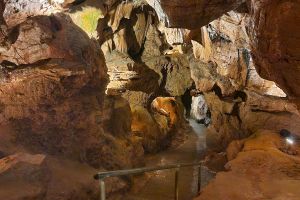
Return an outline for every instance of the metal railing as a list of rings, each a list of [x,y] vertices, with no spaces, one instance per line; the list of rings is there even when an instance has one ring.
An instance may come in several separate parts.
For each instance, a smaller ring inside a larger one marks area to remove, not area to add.
[[[180,168],[197,166],[198,168],[198,180],[197,185],[198,193],[200,192],[201,186],[201,163],[182,163],[180,164],[172,164],[160,166],[150,167],[139,168],[124,170],[109,171],[97,173],[94,177],[97,180],[99,180],[100,188],[100,200],[105,200],[106,198],[105,188],[105,184],[104,180],[109,177],[115,177],[127,175],[139,174],[147,172],[150,172],[164,170],[175,169],[175,185],[174,198],[175,200],[179,200],[179,190],[178,186],[179,178],[179,174]]]

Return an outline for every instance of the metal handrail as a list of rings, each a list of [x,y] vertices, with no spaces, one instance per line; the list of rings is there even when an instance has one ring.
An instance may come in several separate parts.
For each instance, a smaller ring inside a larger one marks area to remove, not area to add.
[[[174,199],[177,200],[179,199],[179,190],[178,186],[179,178],[179,174],[180,168],[198,166],[198,193],[200,192],[201,186],[201,163],[199,162],[197,163],[188,163],[172,164],[159,166],[151,167],[147,167],[131,169],[123,170],[110,171],[102,172],[97,173],[94,177],[97,180],[99,180],[100,188],[100,200],[104,200],[106,199],[105,188],[105,184],[104,180],[109,177],[114,177],[127,175],[138,174],[148,172],[158,171],[163,170],[176,169],[175,174],[175,190]]]

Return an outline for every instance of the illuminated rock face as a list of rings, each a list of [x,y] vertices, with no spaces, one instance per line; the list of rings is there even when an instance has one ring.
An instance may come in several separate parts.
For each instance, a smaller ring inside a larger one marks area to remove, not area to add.
[[[169,146],[181,122],[182,111],[177,107],[170,110],[165,108],[172,113],[168,117],[145,109],[155,97],[165,94],[179,96],[192,84],[187,58],[181,55],[165,56],[158,48],[164,45],[163,40],[159,39],[158,28],[150,23],[150,15],[136,10],[132,22],[137,20],[132,37],[137,39],[137,43],[128,42],[128,33],[124,26],[123,18],[131,18],[132,4],[121,4],[107,12],[111,2],[106,1],[104,5],[88,1],[82,5],[71,6],[72,13],[62,11],[62,7],[68,5],[71,1],[60,2],[40,1],[32,4],[27,1],[6,1],[1,3],[1,39],[0,58],[1,65],[0,118],[0,186],[6,188],[8,192],[0,192],[0,198],[6,199],[11,195],[12,199],[33,198],[55,199],[59,197],[65,199],[83,199],[94,198],[98,196],[97,184],[90,179],[99,170],[130,168],[143,165],[144,152],[156,152]],[[101,21],[98,25],[98,17],[111,16],[107,23],[115,32],[113,38],[117,48],[116,56],[107,56],[108,71],[100,45],[108,39],[99,37],[97,41],[91,38],[101,34]],[[109,92],[105,94],[108,81],[107,71],[115,77],[116,82],[109,83],[114,86],[124,82],[128,90],[122,97]],[[133,103],[138,102],[154,122],[156,138],[152,137],[153,132],[139,127],[144,122],[149,129],[148,118],[139,119]],[[108,193],[128,188],[128,182],[116,178],[108,183]],[[133,59],[128,56],[139,53],[145,42],[152,51],[144,51],[145,62]],[[114,58],[120,59],[120,53],[127,54],[127,61],[114,62]],[[18,187],[12,184],[22,176],[24,180]],[[12,187],[17,188],[22,195],[9,193]],[[131,73],[128,65],[132,61],[135,73]],[[13,14],[13,9],[20,6],[25,8]],[[83,8],[88,7],[95,4],[91,13]],[[136,132],[141,131],[150,136],[143,137]],[[39,162],[31,162],[35,157],[42,158]],[[124,73],[115,73],[114,69],[123,70]],[[186,76],[182,85],[178,80]],[[33,178],[36,173],[41,175],[37,178]],[[149,40],[145,41],[146,33]],[[136,74],[143,78],[137,79]],[[159,57],[155,54],[159,50]],[[36,8],[43,7],[42,11]],[[163,65],[164,71],[160,70]]]
[[[143,165],[143,153],[153,153],[168,147],[184,124],[182,108],[179,97],[189,90],[194,80],[197,93],[203,94],[211,114],[211,122],[208,129],[207,144],[217,151],[227,150],[232,171],[221,175],[205,190],[203,198],[220,199],[214,189],[226,188],[225,180],[241,181],[249,191],[258,194],[257,198],[272,198],[273,190],[262,186],[260,190],[269,191],[259,193],[251,185],[255,184],[251,177],[269,170],[285,181],[287,176],[280,169],[291,169],[293,178],[299,176],[297,169],[298,162],[279,151],[283,141],[275,134],[284,128],[299,136],[300,120],[297,106],[287,98],[298,97],[299,34],[299,1],[274,1],[268,0],[254,1],[222,1],[210,0],[187,1],[147,0],[150,5],[114,0],[98,1],[88,0],[78,5],[72,0],[42,0],[38,1],[6,0],[0,2],[0,186],[0,199],[58,199],[93,199],[98,197],[97,186],[90,178],[97,170],[129,168]],[[112,193],[128,188],[128,182],[114,178],[108,185],[108,191]],[[237,195],[241,199],[248,199],[234,188],[226,190],[225,196]],[[298,192],[289,188],[291,183],[287,183],[285,189],[294,195]],[[262,184],[269,184],[269,176],[263,176]],[[282,196],[275,187],[274,196]],[[261,160],[269,165],[260,165],[256,160]],[[260,131],[260,129],[270,129],[273,133]],[[255,138],[244,139],[256,132]],[[247,173],[239,173],[241,168],[246,169]],[[280,170],[269,167],[278,165]],[[282,90],[272,81],[276,82]]]
[[[182,137],[178,129],[182,128],[185,122],[181,119],[183,115],[180,97],[192,84],[189,62],[188,56],[180,53],[180,49],[173,49],[173,43],[183,42],[181,35],[172,29],[168,29],[160,24],[153,9],[149,5],[137,6],[136,2],[124,2],[117,5],[100,20],[97,30],[100,36],[98,40],[104,53],[110,77],[110,81],[106,91],[109,96],[121,96],[129,101],[132,112],[132,122],[131,126],[134,135],[141,139],[146,154],[160,151],[171,145]],[[171,110],[170,116],[159,109],[151,109],[151,103],[162,100],[164,106]],[[177,105],[176,112],[169,107],[171,102]],[[168,36],[166,36],[162,34],[168,32]],[[173,38],[170,41],[169,36]]]
[[[236,144],[231,144],[227,152],[227,154],[232,156],[232,160],[225,165],[228,171],[224,172],[219,172],[214,180],[202,191],[200,196],[195,200],[214,199],[230,199],[234,200],[245,199],[279,199],[277,198],[297,200],[300,194],[298,188],[294,186],[300,185],[299,181],[300,171],[299,173],[300,158],[299,153],[296,155],[286,154],[287,143],[278,133],[267,130],[260,130],[249,138],[241,141],[235,141]],[[289,150],[290,153],[300,150],[299,146],[291,148],[294,150]],[[238,186],[234,185],[238,182]]]
[[[74,23],[68,13],[58,13],[53,9],[60,8],[58,4],[48,5],[47,2],[38,1],[32,4],[28,1],[1,1],[2,23],[0,59],[1,64],[0,73],[0,130],[0,153],[0,187],[6,189],[0,191],[0,199],[22,199],[26,198],[35,199],[85,199],[98,197],[98,189],[92,178],[96,171],[106,169],[113,169],[130,168],[143,165],[143,150],[142,143],[131,134],[131,114],[128,102],[120,97],[109,97],[105,95],[106,86],[108,82],[107,68],[103,54],[97,43],[89,38],[87,34]],[[128,187],[128,183],[120,180],[115,180],[116,187],[108,189],[112,192]],[[17,8],[21,5],[25,8],[19,12],[12,14],[10,10]],[[37,4],[47,5],[44,10],[36,10]],[[35,156],[44,158],[35,163]],[[18,180],[22,180],[19,185],[14,185]],[[17,189],[19,193],[12,192]]]
[[[261,78],[255,69],[255,64],[252,59],[250,51],[249,40],[246,30],[247,22],[249,18],[248,14],[243,14],[235,12],[229,12],[228,14],[210,23],[202,32],[203,39],[202,42],[193,41],[193,50],[195,59],[191,60],[191,73],[196,85],[198,92],[203,92],[211,114],[211,123],[208,129],[207,142],[208,146],[220,151],[225,149],[232,140],[244,138],[252,134],[259,129],[270,129],[276,131],[286,128],[298,135],[299,114],[296,105],[284,98],[286,95],[275,83]]]
[[[207,125],[210,123],[210,119],[208,106],[203,95],[198,95],[200,96],[192,97],[191,112],[190,114],[192,118],[193,118],[199,122],[201,122]]]
[[[133,107],[132,112],[133,119],[131,126],[134,136],[135,135],[143,139],[142,140],[143,146],[146,152],[154,153],[164,149],[172,144],[172,138],[176,137],[176,132],[182,122],[183,111],[178,103],[175,98],[169,97],[158,97],[153,100],[151,106],[152,108],[150,112],[145,108],[141,106],[137,106]]]
[[[298,46],[299,42],[300,27],[299,29],[300,20],[299,16],[300,6],[299,1],[276,1],[265,0],[261,1],[251,1],[252,4],[251,9],[251,18],[249,28],[251,43],[257,70],[261,76],[267,79],[275,81],[290,97],[299,97],[300,93],[299,84],[299,64],[300,51]]]
[[[225,13],[236,8],[240,5],[246,1],[240,0],[219,1],[217,0],[186,0],[184,3],[180,0],[169,1],[167,0],[146,0],[155,10],[157,14],[161,21],[168,27],[172,27],[193,29],[201,27],[216,19]]]
[[[203,93],[208,103],[209,109],[212,114],[212,120],[209,129],[208,143],[223,150],[232,140],[247,137],[260,128],[270,128],[277,131],[283,128],[289,128],[299,134],[297,130],[299,118],[295,105],[285,99],[286,93],[278,87],[274,82],[261,78],[255,69],[257,67],[251,51],[252,47],[249,38],[247,28],[252,19],[248,12],[247,4],[243,4],[238,10],[229,12],[204,27],[192,30],[184,29],[190,23],[195,22],[192,17],[176,28],[167,28],[164,23],[159,23],[153,14],[153,10],[145,5],[142,10],[129,4],[124,3],[119,5],[101,21],[100,31],[104,37],[99,39],[106,56],[110,75],[115,78],[109,84],[108,90],[113,89],[112,94],[120,92],[131,102],[132,109],[137,105],[148,108],[150,103],[156,96],[180,96],[191,84],[189,76],[189,69],[198,91]],[[164,5],[175,6],[177,2],[168,2],[160,1],[160,5],[153,1],[148,2],[152,7]],[[185,7],[177,5],[176,9],[186,9],[191,5],[199,5],[204,2],[186,2]],[[287,123],[292,117],[296,122],[289,126]],[[189,12],[177,12],[178,15],[184,15]],[[269,108],[262,104],[264,102],[270,103]],[[230,4],[235,7],[244,2]],[[275,127],[270,126],[280,119]],[[159,17],[160,12],[154,9]],[[286,113],[279,117],[278,113]],[[229,105],[229,110],[223,109]]]
[[[213,21],[206,27],[202,29],[202,37],[202,41],[192,41],[194,55],[196,59],[191,59],[190,63],[192,76],[199,92],[203,92],[211,112],[211,123],[208,129],[207,140],[208,146],[219,152],[227,149],[227,158],[230,162],[225,165],[227,172],[218,173],[216,178],[201,192],[201,196],[195,199],[270,199],[274,198],[293,199],[298,199],[299,191],[293,184],[298,184],[299,174],[299,141],[294,143],[292,147],[288,147],[286,141],[278,135],[281,129],[289,129],[295,137],[299,136],[299,123],[298,100],[292,97],[298,97],[297,90],[297,55],[298,51],[297,32],[299,21],[295,14],[298,10],[299,1],[252,1],[249,14],[234,12],[230,12],[218,19]],[[238,187],[233,184],[240,183]],[[203,34],[205,30],[208,34]],[[191,23],[187,20],[186,24]]]
[[[297,87],[299,79],[298,73],[299,59],[299,50],[298,46],[299,40],[298,35],[300,22],[298,17],[299,7],[299,2],[290,0],[285,2],[267,0],[257,1],[253,0],[247,2],[251,17],[248,29],[251,39],[251,45],[257,70],[263,78],[274,81],[281,86],[282,89],[291,96],[297,97],[299,94]],[[225,13],[236,8],[245,1],[239,1],[219,2],[202,0],[198,1],[189,0],[182,3],[182,1],[148,0],[148,2],[156,11],[159,17],[167,26],[179,28],[186,28],[193,29],[201,27],[221,16]]]

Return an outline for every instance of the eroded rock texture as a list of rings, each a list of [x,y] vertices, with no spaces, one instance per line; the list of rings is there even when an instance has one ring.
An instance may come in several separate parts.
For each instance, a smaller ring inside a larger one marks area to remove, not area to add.
[[[257,70],[260,74],[263,77],[270,80],[276,81],[287,94],[292,97],[298,97],[300,93],[298,85],[299,85],[299,62],[300,52],[299,48],[300,20],[299,14],[300,8],[300,1],[271,1],[265,0],[263,1],[251,1],[251,22],[249,26],[249,30],[251,38],[251,43]]]
[[[196,122],[202,123],[206,125],[208,125],[210,122],[210,111],[209,111],[207,103],[206,103],[204,95],[197,95],[196,97],[192,97],[191,109],[190,116],[192,118],[196,120],[198,121]]]
[[[299,197],[298,190],[294,187],[298,182],[299,149],[290,149],[278,134],[281,129],[288,129],[296,137],[299,133],[300,118],[297,106],[299,93],[298,84],[299,46],[299,0],[228,1],[204,0],[168,1],[164,0],[130,1],[107,0],[103,1],[43,0],[37,1],[5,0],[0,2],[0,173],[0,199],[94,199],[98,197],[97,184],[90,177],[100,170],[130,168],[143,165],[143,153],[154,153],[184,140],[181,130],[186,129],[181,97],[195,86],[194,98],[204,98],[207,105],[202,107],[210,116],[207,138],[208,146],[218,152],[227,150],[227,159],[231,161],[226,165],[228,172],[221,173],[203,192],[202,199],[252,199],[285,198],[288,192],[290,200]],[[111,197],[115,193],[128,189],[128,179],[111,179],[107,185],[107,192]],[[240,182],[248,193],[231,186]],[[225,163],[225,153],[219,153],[218,159]],[[253,177],[260,177],[258,183]]]
[[[286,87],[287,81],[281,83],[282,74],[289,74],[289,69],[284,71],[282,67],[280,73],[275,72],[277,64],[281,64],[280,56],[287,57],[286,49],[293,48],[293,46],[283,42],[281,46],[277,36],[273,31],[283,28],[284,25],[273,27],[281,16],[278,12],[283,12],[281,5],[286,5],[292,3],[287,1],[283,3],[267,1],[252,1],[252,11],[249,16],[248,13],[230,12],[206,26],[207,33],[201,43],[193,42],[193,50],[196,61],[192,62],[192,76],[199,92],[203,92],[211,113],[211,123],[208,129],[207,140],[208,146],[214,148],[217,152],[226,150],[228,162],[225,166],[227,172],[219,172],[216,177],[201,193],[200,197],[195,199],[275,199],[280,198],[297,199],[299,195],[298,190],[294,188],[294,184],[298,182],[299,141],[295,140],[293,145],[288,144],[285,138],[280,137],[279,133],[283,128],[291,131],[295,138],[299,138],[299,112],[297,106],[297,100],[289,100],[298,95]],[[216,154],[210,158],[215,160],[207,163],[217,162],[222,154]],[[276,81],[283,91],[273,82],[260,77],[259,74],[268,79]],[[238,187],[233,186],[230,182],[241,183]],[[297,38],[296,31],[288,33]],[[266,27],[270,28],[268,33]],[[291,73],[295,75],[296,71]]]
[[[249,15],[231,11],[219,19],[212,22],[201,31],[208,33],[203,34],[203,40],[201,44],[193,40],[193,50],[195,58],[191,62],[191,67],[192,77],[195,81],[196,87],[199,92],[204,92],[205,99],[208,104],[211,114],[211,122],[207,139],[208,145],[217,149],[223,149],[234,139],[243,138],[248,136],[260,129],[270,129],[275,131],[279,131],[284,128],[289,129],[296,134],[299,134],[298,130],[299,116],[297,106],[284,98],[286,94],[272,82],[261,78],[256,71],[250,52],[249,40],[247,32],[245,28],[249,19]]]
[[[142,139],[145,151],[151,153],[156,152],[167,147],[172,139],[182,141],[182,136],[177,130],[185,126],[184,125],[182,106],[179,98],[192,85],[192,81],[190,73],[188,56],[179,53],[173,54],[167,53],[173,49],[172,42],[168,41],[167,30],[159,21],[155,12],[149,5],[143,4],[140,6],[137,2],[122,2],[100,19],[97,30],[100,34],[98,41],[105,55],[107,63],[110,80],[106,91],[109,96],[121,96],[129,101],[133,116],[132,127],[134,135]],[[169,104],[174,104],[172,109],[168,107],[164,112],[160,112]],[[163,103],[151,108],[151,104],[153,105],[157,100]]]
[[[197,200],[208,199],[222,199],[227,200],[252,199],[287,199],[294,200],[299,199],[300,194],[297,186],[299,183],[299,161],[300,163],[299,155],[290,155],[282,151],[282,150],[286,148],[286,141],[276,133],[266,130],[262,130],[255,133],[252,137],[240,142],[243,145],[235,145],[236,158],[226,164],[226,168],[230,171],[218,173],[216,177],[203,191]],[[295,150],[299,151],[299,145]],[[237,182],[239,186],[234,186]]]
[[[92,176],[99,170],[129,168],[143,165],[143,149],[141,141],[131,134],[131,111],[128,102],[120,97],[109,97],[105,95],[106,86],[108,82],[107,69],[102,51],[96,41],[89,38],[86,32],[74,23],[68,13],[56,13],[55,7],[62,8],[52,0],[53,5],[47,1],[3,1],[3,17],[1,29],[3,34],[2,41],[7,41],[1,50],[0,57],[1,66],[0,95],[0,154],[0,199],[84,199],[97,198],[98,194],[97,182],[93,181]],[[120,190],[126,189],[128,182],[120,180],[112,180],[108,186],[108,194]]]
[[[201,27],[208,24],[208,23],[224,14],[225,13],[236,8],[241,4],[246,1],[240,0],[219,1],[217,0],[187,0],[183,3],[182,1],[178,0],[171,1],[165,0],[146,0],[155,10],[157,14],[161,21],[168,27],[172,27],[193,29]]]

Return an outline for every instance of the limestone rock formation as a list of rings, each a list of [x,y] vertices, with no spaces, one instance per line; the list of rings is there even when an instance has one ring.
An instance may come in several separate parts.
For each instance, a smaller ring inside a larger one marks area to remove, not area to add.
[[[266,79],[275,81],[290,97],[298,97],[300,93],[299,86],[299,68],[298,70],[300,52],[298,47],[300,28],[299,29],[300,20],[299,15],[300,5],[298,0],[294,1],[271,1],[269,0],[257,1],[252,0],[251,3],[251,20],[248,28],[250,35],[252,48],[257,70],[262,77]]]
[[[151,104],[160,98],[164,98],[168,100],[172,98],[177,105],[181,103],[174,99],[183,95],[188,88],[192,85],[188,56],[177,53],[171,54],[167,53],[170,48],[173,48],[168,36],[173,36],[169,29],[161,25],[157,18],[155,11],[148,5],[144,4],[140,5],[136,2],[129,1],[118,4],[99,21],[99,25],[97,29],[100,36],[98,40],[104,53],[107,62],[108,72],[110,79],[106,93],[111,96],[121,96],[129,101],[133,116],[132,127],[134,135],[138,136],[142,141],[145,151],[152,153],[163,149],[171,143],[172,138],[176,138],[177,128],[181,127],[180,123],[185,123],[181,120],[183,113],[175,109],[177,113],[172,112],[170,116],[151,110]]]
[[[207,145],[218,153],[210,155],[206,162],[219,171],[224,169],[223,164],[215,168],[215,163],[225,163],[228,171],[219,173],[214,181],[205,188],[200,199],[297,199],[300,195],[296,186],[299,181],[299,145],[297,140],[292,149],[278,133],[281,129],[287,129],[297,138],[300,134],[298,74],[299,58],[299,0],[259,0],[230,0],[226,1],[210,0],[188,0],[184,1],[150,0],[105,0],[101,1],[51,0],[28,1],[24,0],[2,0],[0,7],[0,199],[95,199],[98,195],[97,183],[90,179],[97,171],[130,168],[144,165],[144,153],[155,153],[172,145],[185,125],[183,107],[180,98],[192,89],[200,96],[194,98],[192,114],[199,120],[210,120],[207,136]],[[128,189],[130,178],[115,178],[107,182],[108,197]],[[246,192],[242,192],[235,187],[230,187],[237,182],[241,183]]]
[[[66,1],[62,0],[62,1],[57,0],[49,1],[45,0],[28,2],[29,1],[23,0],[16,1],[14,0],[4,0],[3,17],[4,20],[9,29],[14,27],[19,24],[25,21],[26,21],[27,18],[36,16],[41,15],[51,15],[52,13],[61,11],[61,5]]]
[[[183,121],[183,111],[181,107],[178,102],[174,98],[168,97],[158,97],[153,100],[151,107],[151,112],[142,106],[138,105],[132,106],[132,116],[133,118],[131,126],[134,135],[138,136],[142,139],[143,147],[147,153],[154,153],[164,149],[172,144],[172,139],[177,137],[177,131],[180,127]]]
[[[281,152],[279,158],[272,152],[256,152],[258,146],[247,148],[247,153],[238,153],[243,150],[250,140],[257,142],[256,139],[243,139],[262,129],[271,129],[274,134],[262,134],[265,141],[276,141],[276,149],[281,151],[284,141],[276,136],[281,129],[288,129],[294,134],[299,135],[298,126],[299,122],[298,103],[297,99],[291,101],[292,97],[297,97],[297,35],[297,29],[299,21],[295,14],[298,10],[298,1],[256,1],[252,0],[233,11],[229,12],[214,21],[210,19],[211,23],[201,29],[198,33],[200,40],[194,38],[189,41],[185,40],[189,31],[182,28],[195,28],[196,23],[200,24],[205,17],[200,20],[194,20],[193,12],[188,3],[183,6],[174,6],[177,2],[149,1],[158,14],[160,19],[168,26],[177,28],[165,30],[169,44],[173,46],[180,44],[192,45],[194,58],[189,58],[191,74],[199,93],[203,92],[211,114],[211,123],[208,129],[207,144],[217,151],[224,151],[229,144],[227,151],[227,159],[231,161],[228,165],[232,163],[238,163],[236,168],[229,172],[217,176],[216,180],[205,189],[203,195],[198,199],[236,199],[281,198],[297,199],[300,193],[291,185],[293,181],[297,181],[298,173],[291,175],[293,180],[289,184],[290,178],[281,174],[282,171],[271,166],[285,163],[275,163],[265,166],[258,165],[259,170],[250,175],[239,169],[245,169],[249,171],[256,166],[256,160],[262,160],[267,164],[287,156]],[[257,182],[250,178],[267,171],[284,178],[284,189],[290,192],[290,197],[273,185],[273,177],[266,177],[258,187],[250,187]],[[226,188],[227,180],[244,183],[244,189],[250,193],[242,193],[235,187]],[[292,164],[283,168],[292,171],[296,169]],[[190,54],[189,50],[185,50],[179,53]],[[271,151],[274,147],[268,147],[269,144],[265,147]],[[245,154],[244,158],[239,160],[241,154]],[[259,144],[261,149],[264,145]],[[225,196],[222,195],[226,189]],[[190,17],[185,19],[185,15]]]
[[[193,118],[199,122],[201,122],[207,125],[210,123],[210,113],[208,107],[208,106],[203,95],[198,95],[200,96],[192,97],[191,110],[191,112],[190,113],[192,118]]]
[[[0,171],[1,169],[0,182],[1,186],[0,193],[1,198],[10,200],[23,199],[79,199],[98,198],[98,184],[90,178],[98,171],[88,165],[87,165],[74,161],[66,159],[60,159],[53,157],[40,154],[17,153],[0,159]],[[126,182],[118,179],[112,178],[107,184],[109,193],[111,193],[126,188]]]
[[[104,57],[98,44],[88,37],[87,33],[75,24],[67,12],[56,13],[53,7],[61,7],[57,4],[51,4],[47,1],[43,2],[19,1],[4,1],[3,17],[1,29],[6,31],[4,37],[0,40],[8,41],[0,53],[1,70],[0,113],[0,150],[1,154],[0,187],[0,199],[60,199],[81,199],[96,198],[99,192],[97,186],[92,177],[99,170],[129,168],[143,165],[143,150],[142,143],[131,134],[131,113],[129,103],[120,97],[109,97],[105,95],[106,86],[108,81],[107,70]],[[118,179],[108,183],[108,193],[127,188],[129,182]],[[110,188],[111,184],[115,184],[115,188]],[[12,192],[19,189],[20,193]],[[20,11],[19,6],[25,8]],[[16,12],[11,13],[15,8]]]
[[[211,113],[211,123],[208,130],[207,141],[208,145],[217,150],[224,150],[232,140],[244,138],[252,134],[259,129],[271,129],[275,131],[286,128],[298,134],[298,123],[299,117],[296,105],[285,99],[286,95],[274,82],[263,79],[257,73],[250,53],[249,40],[248,35],[245,28],[249,19],[248,14],[242,14],[232,11],[209,24],[206,29],[202,29],[203,42],[201,44],[197,42],[192,42],[195,59],[191,59],[191,71],[196,87],[199,92],[203,92]],[[203,34],[206,30],[207,34]]]
[[[299,185],[299,171],[300,159],[299,155],[290,155],[282,151],[287,145],[285,140],[282,139],[278,133],[266,130],[260,130],[251,137],[245,140],[242,147],[238,151],[237,157],[228,163],[227,163],[226,167],[228,171],[218,173],[215,179],[208,186],[204,188],[197,200],[208,199],[226,199],[230,200],[251,199],[289,199],[294,200],[299,199],[300,194],[297,185]],[[300,147],[298,142],[295,147],[295,150],[299,152]],[[232,186],[238,182],[238,187]]]
[[[155,10],[160,20],[164,22],[167,27],[173,27],[193,29],[202,27],[220,16],[225,13],[236,8],[240,5],[246,1],[240,0],[232,0],[224,2],[225,1],[207,0],[187,0],[183,3],[179,0],[170,1],[164,0],[146,0]]]

